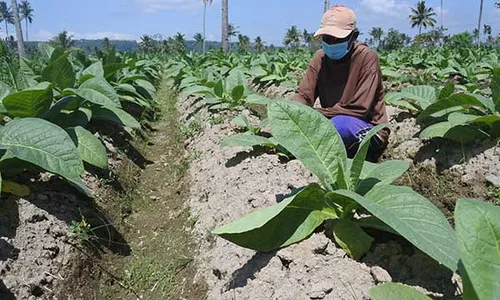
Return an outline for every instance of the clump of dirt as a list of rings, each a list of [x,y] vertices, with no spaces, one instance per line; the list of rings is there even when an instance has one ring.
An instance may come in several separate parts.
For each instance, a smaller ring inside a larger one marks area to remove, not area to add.
[[[197,221],[193,228],[199,239],[199,256],[195,257],[198,270],[195,281],[205,281],[208,285],[208,299],[255,299],[257,295],[263,299],[368,299],[368,290],[381,282],[396,280],[410,284],[442,299],[454,299],[456,282],[452,280],[453,274],[442,270],[429,279],[425,272],[439,269],[438,264],[418,251],[377,243],[363,261],[356,261],[348,258],[343,250],[337,246],[321,232],[317,232],[305,241],[271,253],[260,253],[237,246],[211,234],[213,228],[226,224],[259,208],[272,205],[294,189],[318,180],[297,160],[283,162],[276,156],[241,147],[221,148],[220,141],[225,137],[234,133],[234,127],[226,122],[218,125],[205,124],[203,132],[188,142],[188,152],[197,153],[197,159],[190,167],[191,184],[189,202],[191,213]],[[195,100],[191,98],[181,100],[180,109],[184,121]],[[392,248],[391,254],[399,259],[388,260],[385,249]],[[394,266],[398,265],[406,270],[403,274]],[[198,113],[202,116],[207,113],[201,108]]]

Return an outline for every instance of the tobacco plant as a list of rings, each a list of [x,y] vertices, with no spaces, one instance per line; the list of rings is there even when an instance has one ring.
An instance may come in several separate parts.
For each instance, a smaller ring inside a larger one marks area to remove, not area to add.
[[[298,189],[282,201],[272,206],[257,210],[231,223],[215,229],[213,233],[238,245],[258,251],[271,251],[299,242],[307,237],[326,220],[331,220],[335,240],[352,258],[360,258],[368,251],[373,241],[372,237],[365,232],[362,228],[374,228],[399,233],[418,248],[449,268],[456,269],[458,259],[457,242],[450,225],[440,211],[425,198],[407,187],[390,185],[393,181],[402,175],[408,168],[408,163],[401,161],[389,161],[379,164],[364,162],[368,150],[370,138],[385,126],[381,125],[372,129],[361,144],[353,160],[348,159],[342,139],[329,120],[325,118],[318,112],[306,106],[289,101],[276,100],[268,104],[268,115],[272,134],[280,144],[301,161],[318,179],[320,184],[314,183]],[[362,208],[371,214],[362,214]]]

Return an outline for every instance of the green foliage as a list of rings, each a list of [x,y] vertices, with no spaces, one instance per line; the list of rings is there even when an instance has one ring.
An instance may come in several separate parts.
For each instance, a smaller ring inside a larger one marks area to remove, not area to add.
[[[403,299],[408,300],[430,300],[432,299],[418,291],[412,287],[408,286],[398,283],[391,283],[385,283],[374,288],[370,289],[369,293],[370,297],[374,300],[399,300]]]
[[[476,200],[468,199],[463,199],[458,201],[455,210],[456,229],[461,259],[463,266],[461,275],[470,281],[470,290],[464,291],[472,300],[471,295],[475,295],[479,299],[493,299],[500,293],[500,287],[498,281],[500,274],[500,254],[499,250],[500,240],[500,208],[491,204]]]
[[[157,62],[122,55],[110,50],[102,59],[90,58],[75,49],[68,50],[69,46],[54,48],[46,44],[38,44],[39,56],[33,61],[22,59],[8,64],[13,86],[0,82],[0,113],[14,120],[5,119],[0,134],[0,146],[2,157],[0,167],[3,177],[8,179],[13,174],[10,170],[16,167],[21,171],[25,168],[40,168],[65,178],[83,193],[91,196],[80,177],[84,170],[84,162],[102,169],[107,169],[107,154],[103,145],[94,135],[84,128],[90,123],[97,121],[106,121],[121,127],[140,129],[141,125],[138,120],[122,108],[122,101],[132,103],[143,111],[155,109],[155,83],[161,78]]]
[[[498,295],[500,288],[498,281],[500,274],[500,254],[499,250],[500,240],[500,207],[479,200],[467,199],[459,199],[455,208],[455,213],[457,248],[459,257],[458,270],[463,282],[463,299],[475,299],[482,300],[493,299]],[[370,290],[369,294],[374,300],[410,299],[422,300],[430,298],[408,286],[395,283],[385,283]],[[441,232],[440,237],[455,239],[455,233]]]
[[[268,105],[268,115],[274,138],[296,157],[312,172],[318,177],[322,185],[311,184],[276,205],[258,210],[234,222],[215,229],[214,233],[236,244],[259,251],[270,251],[306,239],[324,220],[333,219],[333,231],[335,240],[351,257],[360,258],[368,251],[373,239],[364,232],[362,227],[387,228],[400,234],[430,256],[454,270],[458,261],[456,244],[451,227],[444,216],[426,199],[408,188],[389,185],[392,181],[402,175],[408,167],[408,163],[389,161],[379,166],[364,162],[370,138],[385,126],[378,126],[370,131],[353,160],[348,160],[344,145],[338,133],[327,119],[318,112],[306,106],[294,102],[277,100]],[[381,222],[363,222],[357,211],[361,205]],[[444,234],[447,238],[441,238],[440,233]],[[391,172],[383,172],[390,168]]]

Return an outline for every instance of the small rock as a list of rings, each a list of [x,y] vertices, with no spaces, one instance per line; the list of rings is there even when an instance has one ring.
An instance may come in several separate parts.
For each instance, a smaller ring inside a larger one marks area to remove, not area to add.
[[[159,198],[160,197],[154,196],[150,196],[149,198],[154,201],[157,201]]]
[[[485,177],[485,180],[489,183],[495,187],[500,188],[500,176],[489,175]]]
[[[392,278],[388,272],[384,269],[378,266],[375,266],[371,268],[370,272],[376,283],[379,283],[392,282]]]

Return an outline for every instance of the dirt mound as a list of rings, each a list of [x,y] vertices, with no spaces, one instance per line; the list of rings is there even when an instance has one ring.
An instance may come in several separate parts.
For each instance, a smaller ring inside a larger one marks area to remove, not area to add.
[[[456,287],[452,281],[453,274],[410,246],[386,244],[375,245],[363,262],[352,260],[320,230],[310,238],[300,243],[272,253],[260,253],[242,248],[213,235],[209,232],[216,227],[230,222],[256,209],[274,204],[284,195],[290,193],[292,189],[303,186],[310,182],[317,182],[316,178],[296,160],[283,163],[275,156],[245,148],[220,148],[220,142],[224,137],[234,133],[227,120],[225,124],[211,125],[205,122],[202,133],[190,141],[187,151],[199,154],[197,160],[191,164],[190,173],[192,183],[189,203],[192,213],[197,219],[194,229],[199,237],[200,247],[197,262],[199,270],[195,280],[205,280],[209,286],[208,299],[368,299],[368,290],[380,282],[396,280],[418,286],[444,299],[453,299]],[[180,102],[180,111],[185,111],[184,121],[189,118],[190,107],[197,110],[194,97]],[[206,114],[202,108],[199,114],[203,119]],[[430,272],[433,276],[427,277]]]

